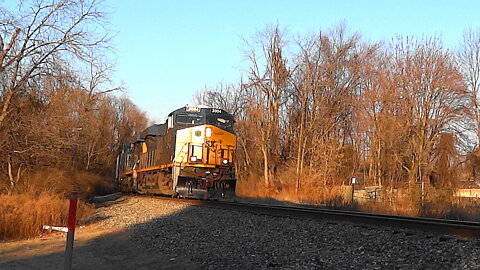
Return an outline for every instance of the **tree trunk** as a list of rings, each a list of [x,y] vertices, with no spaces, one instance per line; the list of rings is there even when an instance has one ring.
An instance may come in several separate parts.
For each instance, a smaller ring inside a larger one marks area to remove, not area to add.
[[[11,158],[9,157],[7,162],[8,178],[9,176],[10,187],[8,191],[8,193],[10,196],[15,186],[14,177],[13,179],[12,169]]]
[[[2,101],[3,101],[2,108],[0,112],[0,126],[2,126],[2,124],[6,116],[7,116],[9,107],[10,107],[11,99],[12,98],[14,93],[12,90],[7,90],[9,91],[6,91],[5,95]]]
[[[269,168],[268,170],[269,163],[267,150],[265,146],[262,146],[262,151],[264,159],[264,179],[265,185],[267,185],[268,186],[270,181],[269,180]]]

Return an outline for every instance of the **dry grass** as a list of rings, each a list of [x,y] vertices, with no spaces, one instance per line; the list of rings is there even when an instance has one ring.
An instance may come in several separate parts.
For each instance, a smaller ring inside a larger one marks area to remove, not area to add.
[[[80,197],[84,199],[98,195],[104,195],[114,190],[113,186],[113,182],[110,182],[103,177],[97,174],[86,172],[62,170],[53,168],[35,172],[25,176],[25,180],[16,189],[13,193],[21,194],[34,190],[37,194],[45,190],[54,193],[68,195],[74,188],[78,189]]]
[[[53,168],[35,172],[25,176],[16,188],[12,190],[10,195],[4,195],[0,194],[0,240],[20,239],[32,237],[39,235],[42,231],[42,225],[62,226],[66,226],[67,222],[69,202],[68,197],[73,189],[78,189],[80,199],[78,204],[77,219],[80,224],[88,218],[92,216],[94,212],[94,207],[88,204],[84,203],[86,199],[96,195],[102,195],[113,189],[113,185],[100,176],[96,174],[85,172],[79,172],[56,169]]]
[[[369,212],[407,216],[417,216],[450,219],[480,221],[480,201],[456,198],[452,196],[453,192],[442,190],[437,190],[430,188],[423,201],[423,203],[418,192],[405,190],[401,192],[402,194],[385,199],[373,200],[368,200],[354,204],[354,209],[364,212]]]
[[[362,212],[366,212],[386,214],[390,215],[413,216],[420,216],[418,206],[416,206],[408,199],[400,197],[402,198],[396,198],[395,202],[379,201],[367,201],[360,203],[355,203],[354,209]]]
[[[365,212],[381,213],[386,214],[408,216],[420,216],[438,218],[461,220],[465,220],[480,221],[480,202],[464,202],[460,203],[456,202],[427,201],[423,204],[417,205],[404,198],[399,198],[393,203],[382,201],[378,202],[372,201],[356,204],[354,208],[360,211]]]
[[[469,201],[468,200],[459,202],[453,204],[452,207],[442,214],[445,218],[451,219],[464,220],[469,220],[480,221],[480,202],[478,201]]]
[[[452,196],[453,192],[448,190],[436,190],[430,187],[423,202],[420,200],[420,191],[416,189],[406,190],[399,190],[394,194],[389,194],[387,199],[354,201],[354,203],[349,202],[348,198],[352,192],[341,186],[335,186],[328,188],[321,187],[314,177],[306,178],[301,179],[303,184],[297,193],[293,179],[296,179],[292,172],[285,172],[270,185],[265,185],[261,176],[250,175],[249,177],[245,177],[237,182],[237,196],[251,198],[272,200],[302,204],[321,205],[338,208],[343,208],[365,212],[407,216],[421,216],[452,219],[480,221],[480,201],[462,200],[457,199]]]
[[[16,188],[12,190],[10,195],[4,195],[0,194],[0,240],[20,239],[32,237],[39,235],[42,231],[42,225],[65,226],[67,223],[69,202],[68,197],[73,189],[78,189],[80,199],[78,204],[77,219],[80,224],[93,215],[94,211],[94,207],[88,204],[84,203],[86,199],[96,195],[103,195],[113,190],[113,184],[108,182],[105,178],[93,173],[63,170],[52,168],[31,173],[25,176]]]
[[[44,191],[38,194],[33,193],[29,193],[10,195],[0,195],[0,240],[23,239],[33,237],[41,234],[43,225],[63,226],[67,226],[68,214],[69,200],[56,194]],[[94,211],[94,207],[79,200],[77,215],[77,223],[81,224],[89,217],[93,215]]]
[[[340,186],[336,186],[328,188],[321,187],[316,183],[315,179],[302,179],[302,185],[297,193],[296,184],[292,179],[297,179],[291,173],[285,172],[281,177],[277,178],[273,182],[267,185],[263,182],[263,178],[260,176],[251,175],[247,178],[242,179],[237,182],[236,191],[237,196],[250,198],[263,199],[271,199],[281,201],[303,204],[313,204],[340,207],[345,205],[344,192]]]

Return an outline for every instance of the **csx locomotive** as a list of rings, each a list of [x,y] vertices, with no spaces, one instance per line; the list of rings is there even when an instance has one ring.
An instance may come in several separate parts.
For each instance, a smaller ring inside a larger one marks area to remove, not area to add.
[[[233,129],[234,121],[232,115],[221,109],[211,108],[204,106],[185,106],[170,113],[165,123],[153,125],[142,131],[132,143],[126,144],[117,159],[116,184],[121,191],[170,195],[174,196],[200,198],[232,198],[235,194],[234,154],[236,147],[236,136]]]

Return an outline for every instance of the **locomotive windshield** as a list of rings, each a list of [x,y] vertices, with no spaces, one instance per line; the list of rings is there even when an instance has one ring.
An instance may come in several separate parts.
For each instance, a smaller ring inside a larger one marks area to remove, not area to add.
[[[224,115],[220,117],[221,116],[210,115],[212,116],[207,116],[207,122],[205,123],[217,126],[223,129],[228,129],[232,127],[232,121],[231,117],[227,117]]]
[[[177,114],[175,118],[176,125],[177,124],[181,124],[179,125],[186,124],[202,124],[204,123],[202,115],[188,114]]]

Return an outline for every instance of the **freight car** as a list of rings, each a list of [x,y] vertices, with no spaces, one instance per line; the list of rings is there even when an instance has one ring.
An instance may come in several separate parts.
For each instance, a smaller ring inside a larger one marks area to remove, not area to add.
[[[165,123],[153,125],[138,133],[135,141],[125,144],[117,159],[116,185],[122,192],[134,192],[196,198],[233,198],[235,194],[235,187],[234,154],[236,147],[236,136],[233,129],[234,121],[232,115],[223,110],[199,105],[200,106],[186,106],[176,110],[169,114]]]

